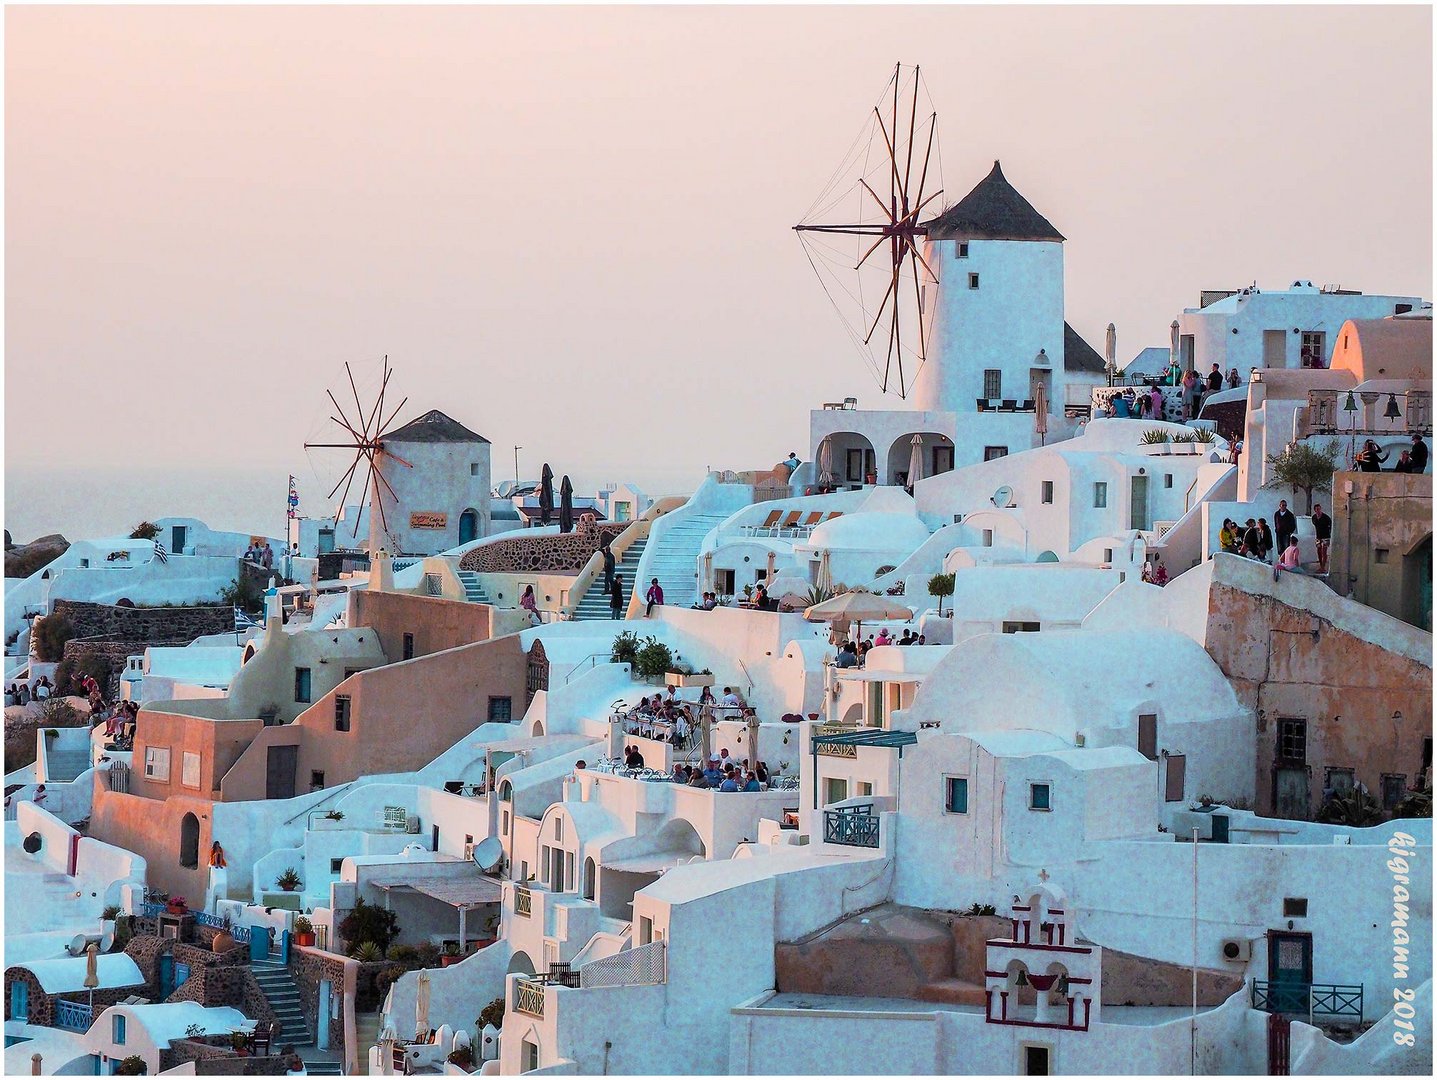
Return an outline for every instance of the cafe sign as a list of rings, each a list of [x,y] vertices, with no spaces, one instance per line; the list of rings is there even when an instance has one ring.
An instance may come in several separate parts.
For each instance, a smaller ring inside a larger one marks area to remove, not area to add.
[[[442,512],[411,512],[409,520],[409,528],[419,530],[444,530],[447,526],[447,514]]]

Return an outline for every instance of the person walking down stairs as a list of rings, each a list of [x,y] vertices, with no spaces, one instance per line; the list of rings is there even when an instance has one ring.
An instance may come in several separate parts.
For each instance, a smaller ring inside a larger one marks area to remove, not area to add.
[[[654,577],[644,597],[647,603],[646,617],[651,617],[653,608],[657,606],[662,606],[664,602],[664,594],[658,578]]]
[[[620,618],[624,600],[622,575],[616,575],[609,590],[610,596],[610,602],[611,618],[616,620]]]

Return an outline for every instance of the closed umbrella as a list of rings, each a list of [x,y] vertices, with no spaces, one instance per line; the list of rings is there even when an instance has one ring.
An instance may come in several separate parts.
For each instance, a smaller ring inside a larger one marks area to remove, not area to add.
[[[573,511],[573,488],[569,477],[566,473],[562,479],[560,487],[560,498],[559,525],[561,533],[567,533],[572,531],[574,526]]]
[[[833,587],[830,558],[830,553],[828,549],[823,549],[820,553],[817,579],[815,585],[818,592],[823,593],[831,592]]]
[[[832,454],[831,441],[830,437],[825,437],[819,446],[818,457],[819,481],[821,487],[831,486],[834,482],[834,477],[832,471]]]
[[[751,770],[756,772],[759,762],[759,737],[760,721],[756,714],[747,719],[747,727],[749,739],[748,754]]]
[[[87,961],[86,974],[82,985],[89,990],[89,1004],[93,1011],[93,990],[99,986],[98,969],[98,943],[91,941],[86,948]]]
[[[545,526],[549,525],[554,505],[553,480],[553,473],[548,463],[544,463],[542,470],[539,497],[539,504],[541,512],[541,524]]]
[[[700,711],[701,757],[701,766],[706,768],[713,753],[712,748],[712,733],[713,711],[712,706],[704,705]]]
[[[1045,385],[1040,381],[1035,390],[1035,430],[1040,436],[1040,445],[1044,445],[1048,426],[1048,403]]]
[[[397,1041],[397,1035],[392,1025],[386,1025],[380,1034],[378,1046],[380,1055],[381,1075],[393,1075],[394,1048]]]
[[[914,490],[917,482],[923,478],[923,446],[921,434],[915,434],[911,441],[911,449],[907,485],[910,491]]]
[[[704,556],[704,592],[714,591],[713,576],[713,551],[707,551]]]
[[[771,594],[772,584],[776,575],[776,551],[770,550],[767,556],[766,574],[764,584]]]
[[[1171,364],[1179,364],[1180,359],[1179,340],[1180,327],[1177,320],[1173,320],[1170,325],[1170,340]]]
[[[422,1041],[427,1039],[429,1031],[429,1013],[431,993],[431,981],[427,971],[421,970],[418,976],[416,986],[416,1039]]]
[[[1117,371],[1116,360],[1117,334],[1115,324],[1109,322],[1106,333],[1106,366],[1110,381]]]

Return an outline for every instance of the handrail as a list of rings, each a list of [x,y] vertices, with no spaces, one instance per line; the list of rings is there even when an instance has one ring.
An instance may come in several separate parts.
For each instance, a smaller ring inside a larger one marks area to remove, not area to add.
[[[640,539],[647,537],[653,521],[686,501],[677,497],[667,497],[656,500],[609,543],[609,548],[618,564],[631,546]],[[592,554],[569,587],[569,601],[560,605],[560,611],[564,616],[572,617],[603,568],[603,557],[601,548]]]
[[[1185,493],[1184,515],[1192,510],[1192,498],[1199,478],[1195,475],[1193,480]]]
[[[572,678],[579,673],[584,664],[588,664],[591,669],[597,667],[597,659],[601,657],[608,659],[613,655],[609,652],[600,652],[591,654],[580,661],[565,675],[564,684],[567,685]]]
[[[748,692],[747,696],[751,697],[753,693],[754,685],[752,677],[746,666],[741,658],[736,658],[738,664],[743,671],[745,678],[748,680],[747,685]]]

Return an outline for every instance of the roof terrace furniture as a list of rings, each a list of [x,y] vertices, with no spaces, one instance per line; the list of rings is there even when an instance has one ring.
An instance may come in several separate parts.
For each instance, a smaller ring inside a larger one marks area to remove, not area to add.
[[[760,532],[767,532],[773,529],[783,515],[783,510],[772,510],[762,524],[754,525],[744,526],[744,530],[751,535],[756,535]]]
[[[1000,406],[998,411],[1011,412],[1017,411],[1017,404],[1016,399],[1002,399]]]
[[[1036,411],[1036,404],[1035,399],[1030,398],[1023,401],[1021,411],[1028,412],[1032,412]]]

